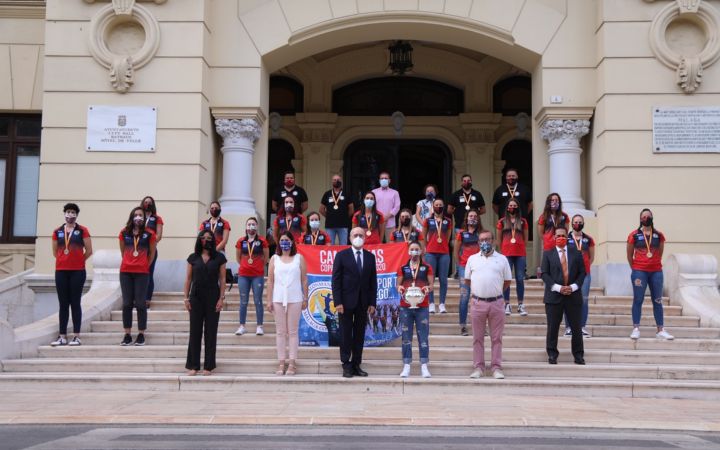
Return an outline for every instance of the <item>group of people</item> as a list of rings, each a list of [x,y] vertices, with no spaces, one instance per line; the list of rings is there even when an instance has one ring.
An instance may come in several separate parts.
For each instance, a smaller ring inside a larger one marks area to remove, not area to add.
[[[463,175],[461,189],[452,194],[446,206],[433,185],[425,186],[425,197],[417,202],[416,210],[400,209],[399,193],[390,187],[389,173],[380,173],[379,188],[367,192],[358,208],[342,190],[342,177],[333,175],[331,189],[324,194],[318,211],[304,214],[308,207],[307,193],[295,183],[293,172],[286,173],[284,185],[273,195],[272,206],[278,212],[268,236],[260,236],[257,218],[246,219],[244,235],[235,242],[240,300],[238,336],[246,333],[247,312],[251,290],[256,313],[256,335],[263,335],[264,310],[275,315],[278,364],[276,375],[294,375],[297,371],[299,317],[309,302],[306,263],[297,251],[297,244],[316,245],[351,244],[334,258],[332,281],[333,300],[339,317],[340,353],[344,377],[368,375],[361,367],[365,329],[376,308],[377,280],[374,255],[363,246],[385,242],[403,244],[408,248],[408,260],[397,273],[397,289],[401,296],[399,317],[402,333],[402,378],[410,375],[413,333],[417,332],[422,376],[429,377],[429,315],[435,313],[433,279],[439,279],[439,313],[444,313],[451,253],[457,267],[461,291],[459,307],[460,334],[468,336],[467,315],[472,318],[474,379],[485,374],[484,338],[487,325],[492,346],[490,371],[495,378],[502,378],[502,340],[505,317],[511,314],[510,287],[514,272],[518,298],[517,314],[528,315],[523,300],[529,227],[527,218],[533,208],[529,189],[517,182],[517,171],[510,169],[493,196],[493,208],[500,218],[495,227],[497,244],[492,230],[483,227],[481,219],[486,207],[481,193],[473,189],[471,175]],[[536,229],[543,242],[541,273],[545,286],[544,300],[547,322],[546,348],[550,365],[557,363],[557,342],[560,325],[565,316],[565,336],[572,336],[572,353],[576,364],[584,364],[583,336],[589,337],[587,325],[591,265],[594,257],[594,240],[583,231],[584,219],[580,214],[570,218],[563,210],[559,194],[548,195]],[[225,304],[226,248],[232,226],[221,215],[220,202],[210,203],[210,217],[201,223],[193,251],[188,258],[183,300],[191,321],[186,366],[189,376],[199,373],[203,336],[205,342],[204,375],[216,369],[216,345],[219,316]],[[164,224],[153,198],[148,196],[132,209],[118,236],[121,255],[120,278],[124,335],[120,345],[144,346],[148,311],[154,291],[153,275]],[[80,300],[85,279],[85,261],[93,254],[89,229],[78,224],[79,206],[70,202],[63,207],[66,222],[53,231],[52,240],[59,305],[59,336],[51,345],[79,345],[82,316]],[[645,290],[650,287],[658,339],[674,339],[663,327],[662,272],[663,234],[654,228],[651,210],[642,210],[639,227],[628,236],[627,257],[633,273],[632,340],[640,337],[640,317]],[[406,292],[421,290],[423,298],[416,307],[405,299]],[[66,328],[72,310],[74,337],[69,341]],[[133,309],[137,316],[137,336],[132,338]],[[267,265],[267,303],[262,303]],[[325,218],[325,230],[321,230],[321,216]],[[270,257],[270,243],[277,249]]]

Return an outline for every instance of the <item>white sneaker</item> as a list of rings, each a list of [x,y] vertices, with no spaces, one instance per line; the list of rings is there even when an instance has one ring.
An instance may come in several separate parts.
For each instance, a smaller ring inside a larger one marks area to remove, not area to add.
[[[656,333],[656,338],[666,340],[673,340],[674,338],[674,336],[670,335],[668,332],[663,329],[662,331]]]
[[[261,336],[265,335],[264,334],[263,326],[262,325],[258,325],[256,331],[256,335]]]
[[[583,337],[588,338],[592,337],[591,333],[585,328],[583,328],[581,329]]]
[[[509,303],[505,305],[505,315],[507,316],[511,315],[511,307]]]
[[[410,374],[411,366],[410,364],[404,364],[403,368],[399,376],[402,378],[408,378]]]
[[[236,330],[235,335],[239,335],[238,336],[242,335],[246,333],[246,330],[244,325],[240,325],[240,327]]]
[[[572,332],[571,328],[567,327],[566,326],[564,336],[566,337],[570,337],[572,336]]]
[[[421,373],[423,378],[431,378],[431,374],[427,366],[427,364],[422,364],[421,367]]]
[[[478,379],[483,377],[483,373],[482,370],[478,369],[476,369],[471,373],[470,378],[474,379]]]
[[[505,377],[503,373],[500,369],[497,369],[493,371],[493,377],[496,379],[504,379]]]
[[[523,303],[518,306],[518,312],[520,315],[521,316],[527,316],[528,314]]]
[[[443,314],[447,313],[447,311],[445,305],[446,304],[440,304],[439,307],[439,313],[443,313]]]
[[[49,344],[53,347],[59,346],[63,346],[68,344],[68,342],[66,338],[62,336],[58,336],[58,338],[54,341]]]
[[[67,344],[70,346],[79,346],[83,344],[78,336],[74,336],[74,338]]]
[[[436,312],[435,308],[435,304],[434,303],[430,303],[432,304],[429,304],[429,312],[430,314],[434,314]]]
[[[638,328],[633,328],[633,330],[630,336],[630,338],[636,340],[640,338],[640,329]]]

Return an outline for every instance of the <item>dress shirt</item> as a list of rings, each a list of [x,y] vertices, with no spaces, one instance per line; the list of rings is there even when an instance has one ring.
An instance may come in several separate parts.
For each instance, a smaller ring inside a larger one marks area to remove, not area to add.
[[[395,216],[399,212],[401,204],[400,197],[398,191],[388,187],[389,188],[377,188],[372,191],[376,198],[376,209],[384,216],[386,229],[395,229]]]
[[[557,253],[560,260],[562,259],[562,251],[564,250],[567,263],[568,263],[568,271],[569,269],[569,264],[568,247],[562,248],[556,246],[555,248]],[[558,284],[553,284],[550,291],[560,292],[562,286]],[[578,285],[574,283],[570,285],[573,293],[578,290]]]

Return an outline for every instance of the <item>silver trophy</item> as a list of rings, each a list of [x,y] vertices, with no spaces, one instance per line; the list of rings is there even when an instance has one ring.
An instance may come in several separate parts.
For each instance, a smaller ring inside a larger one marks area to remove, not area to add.
[[[417,309],[419,304],[424,300],[425,295],[420,287],[415,286],[411,286],[406,290],[404,295],[406,302],[410,304],[410,309]]]

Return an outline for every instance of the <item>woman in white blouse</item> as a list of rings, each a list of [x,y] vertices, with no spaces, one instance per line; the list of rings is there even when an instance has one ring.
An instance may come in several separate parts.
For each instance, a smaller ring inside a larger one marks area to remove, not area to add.
[[[295,375],[297,369],[296,365],[299,343],[298,331],[301,312],[307,307],[308,299],[308,289],[306,265],[302,255],[297,254],[297,249],[292,233],[286,232],[280,235],[275,255],[270,259],[268,273],[268,311],[274,314],[276,325],[276,342],[278,358],[278,368],[275,375]]]

